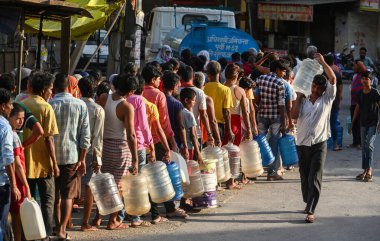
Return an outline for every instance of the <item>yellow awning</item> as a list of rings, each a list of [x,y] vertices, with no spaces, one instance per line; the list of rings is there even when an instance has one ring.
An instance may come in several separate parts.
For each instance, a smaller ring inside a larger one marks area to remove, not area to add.
[[[77,3],[81,7],[85,9],[90,12],[93,18],[74,16],[71,17],[71,40],[77,40],[84,41],[88,39],[95,31],[104,27],[106,21],[114,10],[122,6],[123,1],[118,2],[113,4],[106,4],[106,0],[66,0],[66,2]],[[61,22],[47,20],[43,22],[43,35],[51,37],[60,38],[61,34]],[[39,29],[39,19],[28,19],[25,23],[25,31],[31,33],[38,33]]]

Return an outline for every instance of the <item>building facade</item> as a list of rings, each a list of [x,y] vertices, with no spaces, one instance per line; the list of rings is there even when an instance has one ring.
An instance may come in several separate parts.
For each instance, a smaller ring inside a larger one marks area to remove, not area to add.
[[[379,0],[296,0],[292,1],[284,0],[255,0],[253,6],[253,36],[257,39],[261,40],[263,44],[263,48],[269,49],[280,50],[286,53],[291,53],[302,56],[306,47],[311,44],[316,45],[322,53],[333,52],[340,53],[344,48],[351,45],[355,45],[355,55],[359,55],[359,47],[366,47],[368,50],[368,54],[372,59],[376,61],[380,60],[380,27]]]

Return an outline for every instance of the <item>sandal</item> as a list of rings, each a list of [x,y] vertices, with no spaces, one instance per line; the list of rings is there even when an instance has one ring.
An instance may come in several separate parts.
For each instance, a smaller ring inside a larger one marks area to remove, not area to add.
[[[340,147],[335,147],[334,146],[333,151],[341,151],[343,149]]]
[[[141,221],[133,222],[131,223],[131,227],[135,228],[144,227],[150,227],[151,225],[151,223],[146,221],[140,220]]]
[[[232,189],[241,190],[242,188],[242,187],[239,182],[239,184],[234,183],[234,184],[227,186],[227,189],[232,190]]]
[[[167,218],[159,216],[159,217],[151,221],[152,222],[150,223],[155,225],[161,223],[168,222],[169,220]]]
[[[246,185],[251,184],[255,184],[255,182],[251,180],[247,179],[243,181],[242,180],[242,184]]]
[[[185,210],[178,208],[173,212],[169,213],[166,214],[167,219],[168,218],[178,218],[187,219],[189,216],[186,212]]]
[[[120,221],[119,225],[115,226],[117,227],[111,228],[108,224],[106,229],[109,230],[123,230],[128,228],[129,226],[121,222]]]
[[[315,218],[314,214],[311,214],[309,213],[306,218],[305,221],[307,223],[314,223],[315,222]]]
[[[373,181],[372,176],[372,174],[366,174],[364,178],[364,181],[367,182],[372,182]]]
[[[363,181],[366,175],[365,173],[362,173],[356,176],[356,180],[361,181]]]

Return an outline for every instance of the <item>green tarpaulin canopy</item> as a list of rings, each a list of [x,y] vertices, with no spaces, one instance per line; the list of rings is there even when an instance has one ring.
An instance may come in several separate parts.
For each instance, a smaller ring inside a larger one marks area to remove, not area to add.
[[[89,37],[91,35],[98,29],[104,28],[104,24],[114,10],[120,7],[124,1],[116,2],[112,4],[107,4],[105,0],[65,0],[68,2],[79,4],[80,7],[85,9],[90,12],[93,18],[75,16],[71,17],[71,39],[74,40],[86,41]],[[43,22],[43,35],[58,38],[60,38],[61,34],[61,22],[47,20]],[[25,23],[25,31],[31,33],[38,33],[39,29],[39,19],[28,19]]]

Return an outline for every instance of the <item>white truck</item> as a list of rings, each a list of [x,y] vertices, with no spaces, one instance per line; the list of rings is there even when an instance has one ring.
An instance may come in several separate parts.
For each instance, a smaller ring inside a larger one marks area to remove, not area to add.
[[[147,36],[145,46],[145,58],[146,62],[152,61],[156,56],[163,43],[163,41],[167,34],[173,29],[193,22],[210,21],[218,21],[227,23],[227,27],[236,28],[235,19],[235,14],[231,11],[213,9],[203,8],[175,7],[157,7],[152,10],[146,27],[147,31]]]

